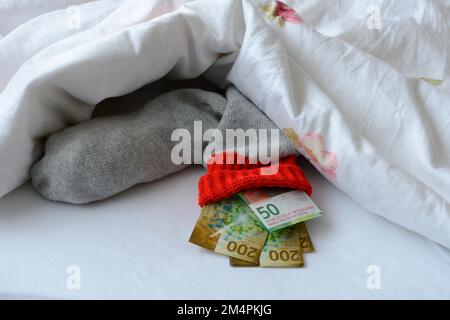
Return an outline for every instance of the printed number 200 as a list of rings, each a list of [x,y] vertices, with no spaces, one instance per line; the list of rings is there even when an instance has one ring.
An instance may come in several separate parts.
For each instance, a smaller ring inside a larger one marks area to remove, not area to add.
[[[280,212],[278,208],[273,204],[268,204],[264,207],[265,206],[259,207],[257,208],[257,212],[260,214],[263,219],[267,219],[270,218],[271,215],[276,215],[280,214]]]
[[[239,255],[243,256],[247,256],[250,258],[256,258],[257,256],[257,249],[252,247],[250,247],[245,244],[238,244],[238,243],[234,241],[230,241],[227,245],[227,250],[231,252],[237,252]]]

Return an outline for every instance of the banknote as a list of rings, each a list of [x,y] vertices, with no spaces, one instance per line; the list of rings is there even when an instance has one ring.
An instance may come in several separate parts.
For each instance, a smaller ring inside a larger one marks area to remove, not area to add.
[[[195,244],[212,251],[252,263],[257,264],[267,237],[268,233],[260,223],[252,217],[252,211],[240,197],[234,196],[220,202],[204,206],[189,241]]]
[[[300,245],[302,250],[302,253],[310,253],[314,251],[314,247],[307,228],[305,223],[303,222],[296,225],[298,234],[299,236]]]
[[[297,190],[276,188],[263,188],[259,189],[251,189],[238,194],[247,204],[252,210],[257,218],[270,233],[296,224],[316,218],[322,215],[322,212],[310,198],[306,193]]]
[[[233,257],[229,257],[230,265],[230,266],[235,267],[258,267],[259,265],[259,263],[256,264],[241,260]]]
[[[299,238],[299,245],[302,253],[309,253],[315,251],[307,228],[306,224],[303,222],[296,225],[298,240]],[[230,265],[233,267],[259,267],[261,263],[255,264],[240,260],[236,258],[230,257]],[[263,252],[265,252],[265,247],[266,249],[267,241],[264,248],[263,247]],[[264,257],[264,253],[260,257],[260,261]],[[276,267],[281,267],[284,265],[279,265]],[[271,254],[274,255],[274,253]],[[270,234],[269,237],[270,239]],[[291,265],[286,265],[289,266]]]
[[[261,253],[259,264],[262,267],[302,267],[304,263],[303,257],[300,245],[299,235],[296,227],[289,227],[270,233],[268,237]]]

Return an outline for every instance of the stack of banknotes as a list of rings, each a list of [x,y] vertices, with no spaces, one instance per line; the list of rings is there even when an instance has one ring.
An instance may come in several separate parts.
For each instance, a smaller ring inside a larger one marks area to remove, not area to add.
[[[321,216],[322,212],[304,192],[273,188],[266,188],[262,189],[249,190],[222,201],[204,206],[190,238],[190,242],[217,253],[229,256],[231,267],[304,267],[304,262],[303,254],[313,252],[314,248],[308,231],[305,222]]]

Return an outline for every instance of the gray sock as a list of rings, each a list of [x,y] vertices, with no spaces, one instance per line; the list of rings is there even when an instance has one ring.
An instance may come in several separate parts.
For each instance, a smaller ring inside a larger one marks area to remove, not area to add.
[[[32,169],[31,173],[33,186],[47,199],[78,204],[87,203],[108,198],[137,184],[150,182],[183,169],[188,165],[175,165],[171,159],[172,148],[178,143],[170,141],[174,129],[185,128],[193,135],[194,121],[202,121],[203,130],[217,128],[224,132],[225,129],[276,128],[273,122],[269,119],[234,87],[230,87],[227,91],[226,98],[216,93],[195,89],[181,89],[165,93],[147,103],[143,108],[128,114],[117,116],[110,116],[93,119],[54,134],[48,138],[45,148],[45,155]],[[296,150],[284,135],[280,134],[280,155],[296,154]]]
[[[266,148],[269,156],[272,147],[278,148],[279,156],[282,157],[298,153],[295,147],[291,142],[263,112],[251,102],[234,86],[230,86],[226,92],[227,105],[223,115],[217,127],[221,131],[223,136],[226,137],[226,129],[241,129],[245,131],[249,129],[253,129],[257,131],[261,129],[267,130],[267,143],[270,147]],[[235,140],[234,150],[240,154],[248,156],[251,147],[254,146],[257,154],[262,145],[261,140],[254,141],[254,142],[246,140],[241,143]],[[279,140],[276,144],[271,134],[271,129],[279,130]]]
[[[140,183],[149,182],[183,169],[187,165],[175,165],[171,160],[171,153],[175,143],[171,141],[171,134],[175,129],[184,128],[193,133],[194,121],[202,121],[204,129],[216,127],[227,102],[221,95],[196,89],[181,89],[164,94],[152,100],[143,108],[133,113],[119,116],[96,118],[66,129],[50,136],[46,142],[45,155],[31,170],[32,185],[47,199],[78,204],[87,203],[107,198]]]

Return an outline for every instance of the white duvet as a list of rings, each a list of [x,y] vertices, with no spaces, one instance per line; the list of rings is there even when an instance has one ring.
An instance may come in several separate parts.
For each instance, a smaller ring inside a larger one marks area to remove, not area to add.
[[[102,0],[98,1],[56,0],[0,0],[0,196],[11,191],[28,179],[30,166],[42,153],[42,142],[46,136],[67,126],[88,119],[95,104],[108,97],[123,95],[168,74],[175,78],[193,78],[205,73],[210,80],[222,84],[228,81],[234,84],[286,132],[302,152],[324,176],[367,209],[450,248],[450,46],[450,0],[385,1],[307,0],[288,1],[222,0],[173,1],[169,0]]]

